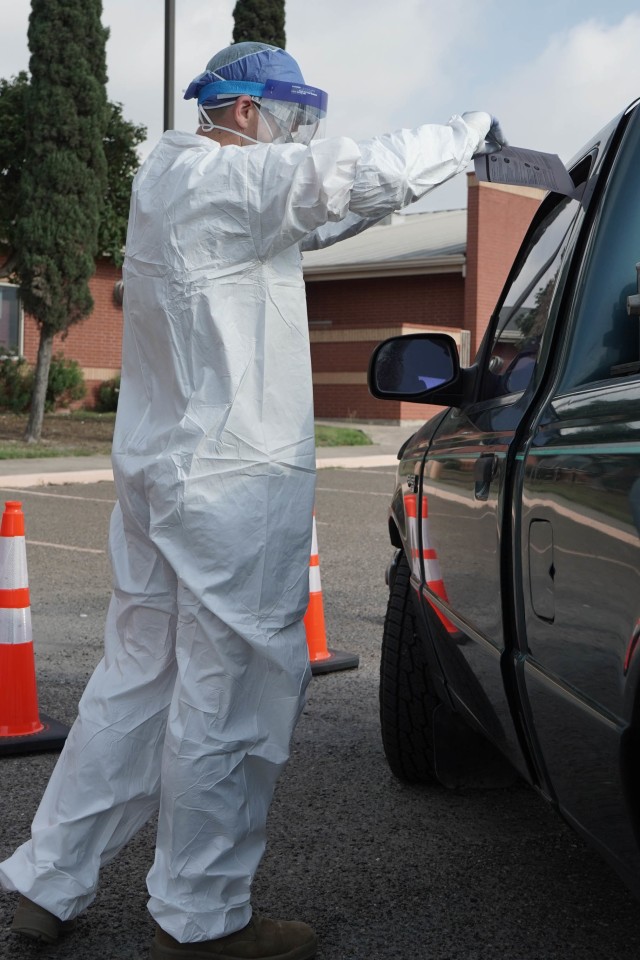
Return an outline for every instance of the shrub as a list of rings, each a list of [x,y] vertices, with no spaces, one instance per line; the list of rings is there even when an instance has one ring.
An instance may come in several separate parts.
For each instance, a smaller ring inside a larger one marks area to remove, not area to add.
[[[24,413],[29,409],[33,387],[34,370],[25,358],[7,351],[0,354],[0,408],[15,413]],[[65,358],[62,353],[57,353],[51,360],[45,404],[45,409],[48,413],[60,406],[65,407],[74,401],[82,399],[85,395],[86,391],[82,369],[77,361]]]
[[[30,366],[26,360],[9,351],[3,351],[0,357],[0,409],[8,410],[14,413],[23,413],[29,408],[33,383],[33,373]]]
[[[65,407],[74,401],[82,399],[85,395],[86,389],[83,373],[79,363],[72,359],[66,359],[61,352],[52,357],[50,366],[45,404],[45,409],[48,413],[60,406]]]
[[[98,386],[97,395],[96,409],[101,412],[115,412],[117,409],[120,387],[120,375],[112,379],[104,381]]]

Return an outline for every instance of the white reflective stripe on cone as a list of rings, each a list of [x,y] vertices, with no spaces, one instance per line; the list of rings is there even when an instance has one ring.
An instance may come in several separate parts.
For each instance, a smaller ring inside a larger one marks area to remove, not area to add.
[[[316,593],[321,592],[321,585],[320,568],[316,564],[309,567],[309,589],[311,593]]]
[[[427,582],[434,581],[439,581],[442,579],[441,575],[439,562],[437,558],[425,559],[424,561],[425,571],[425,579]]]
[[[28,580],[26,554],[26,543],[24,537],[2,537],[0,539],[0,590],[10,590],[28,587]]]
[[[317,556],[319,552],[317,534],[317,527],[316,523],[315,514],[313,517],[312,536],[311,557]]]
[[[427,550],[431,549],[429,537],[428,520],[426,517],[423,517],[421,523],[421,529],[423,549]]]
[[[32,642],[32,636],[31,613],[30,607],[24,608],[4,608],[0,609],[0,644],[19,644]]]
[[[405,493],[404,498],[407,543],[408,545],[408,553],[411,566],[412,572],[416,578],[420,578],[421,573],[420,568],[419,542],[417,516],[417,495],[414,493]]]
[[[409,547],[410,556],[412,571],[417,578],[420,578],[420,552],[418,542],[418,527],[416,519],[410,516],[406,516],[407,532],[407,539]]]

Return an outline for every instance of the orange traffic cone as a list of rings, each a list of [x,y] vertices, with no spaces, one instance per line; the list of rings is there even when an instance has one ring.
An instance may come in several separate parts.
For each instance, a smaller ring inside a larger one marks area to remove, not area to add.
[[[32,750],[60,749],[69,729],[45,717],[39,717],[31,625],[30,599],[27,572],[24,518],[20,502],[6,502],[0,528],[0,754],[28,752]]]
[[[314,510],[312,544],[309,575],[310,579],[310,592],[308,608],[304,618],[304,622],[312,675],[358,667],[359,663],[359,656],[328,649],[327,645],[322,593],[315,512]]]

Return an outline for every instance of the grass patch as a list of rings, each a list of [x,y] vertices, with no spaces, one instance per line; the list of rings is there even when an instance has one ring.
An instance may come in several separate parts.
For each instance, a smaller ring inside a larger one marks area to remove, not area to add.
[[[83,410],[44,415],[42,438],[38,444],[26,444],[23,439],[28,416],[0,412],[0,460],[109,455],[111,451],[115,414]],[[370,445],[372,441],[361,429],[321,424],[317,424],[315,430],[316,443],[317,447],[358,446]]]
[[[57,414],[58,418],[63,417],[72,421],[89,422],[95,422],[114,425],[116,416],[115,412],[101,412],[93,410],[75,410],[64,414]]]
[[[356,446],[371,445],[373,441],[362,431],[355,428],[347,428],[323,425],[316,425],[315,430],[316,446],[321,447],[346,446]]]
[[[0,460],[19,459],[30,459],[91,456],[93,452],[89,449],[74,447],[55,447],[42,444],[6,444],[0,443]]]

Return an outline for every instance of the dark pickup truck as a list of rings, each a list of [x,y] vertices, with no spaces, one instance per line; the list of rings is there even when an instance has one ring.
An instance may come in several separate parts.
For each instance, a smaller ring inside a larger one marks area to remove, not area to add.
[[[473,366],[461,370],[454,341],[445,335],[415,334],[380,343],[370,360],[369,387],[374,396],[446,406],[407,441],[402,450],[389,518],[390,538],[397,552],[388,572],[390,595],[383,640],[380,695],[383,744],[392,771],[402,779],[455,785],[504,782],[514,772],[529,781],[578,831],[594,844],[637,894],[640,890],[640,146],[640,102],[635,102],[590,142],[568,167],[577,191],[573,197],[550,193],[543,199],[514,263]]]

